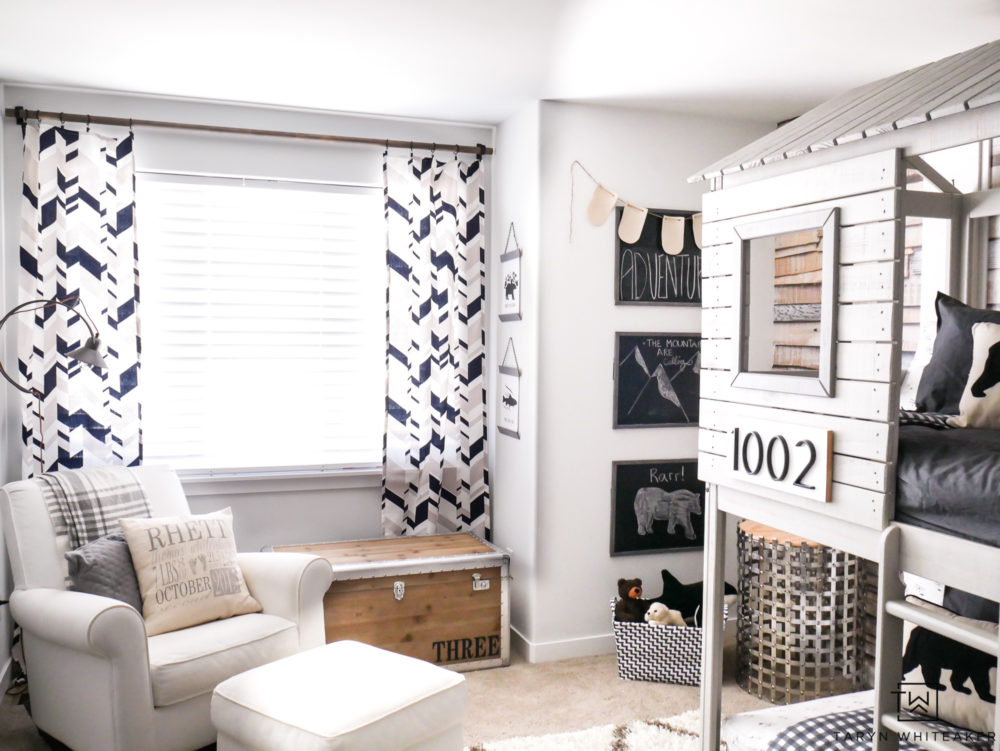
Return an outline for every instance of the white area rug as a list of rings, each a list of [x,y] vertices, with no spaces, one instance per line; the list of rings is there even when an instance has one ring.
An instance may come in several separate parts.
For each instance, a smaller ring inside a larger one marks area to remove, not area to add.
[[[699,710],[691,710],[680,715],[660,720],[636,720],[623,725],[604,725],[580,731],[537,736],[514,738],[467,747],[466,751],[645,751],[700,751],[700,739],[698,735],[700,723]]]

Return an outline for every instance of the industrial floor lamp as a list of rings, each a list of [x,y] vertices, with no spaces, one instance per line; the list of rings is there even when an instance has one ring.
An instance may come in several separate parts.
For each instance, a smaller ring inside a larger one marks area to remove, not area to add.
[[[32,312],[51,307],[62,306],[77,313],[88,329],[89,335],[85,343],[80,347],[67,353],[68,357],[100,369],[106,369],[106,363],[100,352],[100,338],[95,326],[78,295],[61,299],[54,298],[30,300],[16,306],[6,313],[0,321],[0,345],[2,345],[2,329],[9,319],[18,314]],[[7,371],[0,357],[0,374],[18,390],[35,398],[37,415],[39,423],[39,458],[40,470],[44,473],[44,434],[42,428],[42,413],[41,404],[44,394],[33,386],[25,386],[17,382]]]

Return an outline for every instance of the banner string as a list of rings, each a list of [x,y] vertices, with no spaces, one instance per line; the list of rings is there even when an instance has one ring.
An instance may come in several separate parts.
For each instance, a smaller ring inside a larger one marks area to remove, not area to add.
[[[572,243],[573,237],[573,211],[575,190],[574,167],[579,167],[593,182],[596,186],[606,187],[594,177],[592,173],[578,160],[572,160],[570,167],[571,189],[569,223],[569,242]],[[661,219],[669,218],[673,219],[678,218],[676,215],[662,214],[647,209],[648,214]],[[616,205],[621,205],[630,204],[634,206],[638,205],[621,198],[617,191],[608,191],[615,194],[616,198]]]

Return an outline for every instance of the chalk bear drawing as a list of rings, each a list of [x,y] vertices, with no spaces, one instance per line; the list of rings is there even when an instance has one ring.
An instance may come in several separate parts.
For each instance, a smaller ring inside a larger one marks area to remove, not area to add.
[[[977,398],[985,398],[986,394],[985,392],[1000,382],[1000,341],[989,347],[987,358],[982,371],[976,381],[972,384],[971,391],[972,395]]]
[[[684,489],[669,492],[657,487],[644,487],[637,491],[634,501],[634,507],[639,535],[651,534],[653,530],[652,524],[654,520],[668,520],[668,534],[674,534],[678,525],[683,529],[686,539],[691,540],[697,539],[691,521],[691,514],[702,514],[700,494]]]
[[[971,694],[971,690],[965,687],[966,680],[970,678],[979,698],[990,703],[996,703],[996,697],[990,693],[989,670],[996,665],[996,660],[988,654],[947,638],[922,627],[915,627],[911,633],[902,659],[903,676],[920,666],[925,685],[940,692],[947,689],[940,681],[942,669],[951,669],[951,689],[963,694]]]

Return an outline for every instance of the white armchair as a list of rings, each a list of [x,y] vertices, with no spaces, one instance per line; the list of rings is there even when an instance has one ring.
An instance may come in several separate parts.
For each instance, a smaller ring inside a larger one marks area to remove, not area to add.
[[[15,588],[9,600],[13,618],[21,627],[33,718],[39,729],[78,751],[191,751],[215,742],[215,732],[210,720],[210,700],[215,685],[235,674],[325,642],[322,600],[332,578],[329,564],[314,555],[288,553],[244,553],[238,559],[249,590],[264,611],[215,621],[147,638],[141,613],[119,600],[66,590],[68,536],[56,535],[38,484],[30,480],[10,483],[0,491],[0,509]],[[129,469],[144,488],[153,517],[191,513],[175,473],[161,466]]]

